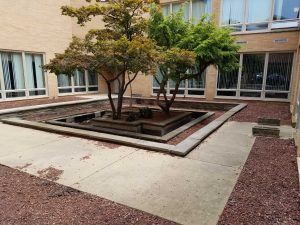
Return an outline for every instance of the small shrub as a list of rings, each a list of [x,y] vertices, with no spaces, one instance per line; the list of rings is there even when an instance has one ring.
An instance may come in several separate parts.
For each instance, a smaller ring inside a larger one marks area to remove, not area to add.
[[[131,122],[138,120],[140,117],[140,113],[138,112],[130,112],[127,118],[126,117],[126,121]]]
[[[151,109],[147,107],[145,108],[141,108],[139,109],[139,113],[141,118],[147,118],[145,119],[152,118],[153,114],[152,109]]]

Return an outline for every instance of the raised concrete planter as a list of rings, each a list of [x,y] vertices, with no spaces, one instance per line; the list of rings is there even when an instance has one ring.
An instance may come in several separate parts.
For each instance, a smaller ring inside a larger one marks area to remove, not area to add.
[[[258,118],[258,124],[263,125],[276,126],[280,126],[280,121],[281,123],[280,119],[272,118]]]
[[[191,120],[192,116],[192,112],[184,112],[180,114],[171,118],[158,122],[153,122],[150,120],[144,119],[140,119],[136,121],[131,122],[120,120],[113,120],[110,118],[104,118],[100,117],[92,119],[92,122],[94,126],[104,128],[111,128],[119,130],[124,130],[132,132],[141,133],[145,133],[160,136],[162,136],[168,133],[172,130],[177,128]]]
[[[279,137],[280,135],[280,130],[281,129],[272,127],[264,126],[256,126],[252,128],[253,137],[254,136],[264,136]]]

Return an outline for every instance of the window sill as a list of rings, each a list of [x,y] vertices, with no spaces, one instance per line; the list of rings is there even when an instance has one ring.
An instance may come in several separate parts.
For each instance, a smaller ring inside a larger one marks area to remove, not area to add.
[[[266,30],[250,31],[234,32],[231,34],[234,36],[246,35],[253,34],[257,34],[270,33],[274,33],[291,32],[298,31],[300,30],[298,26],[297,28],[286,28],[270,30]]]

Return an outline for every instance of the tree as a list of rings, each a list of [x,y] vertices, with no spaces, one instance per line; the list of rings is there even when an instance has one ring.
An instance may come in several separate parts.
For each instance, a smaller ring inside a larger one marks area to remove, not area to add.
[[[239,67],[237,56],[240,47],[235,42],[235,38],[231,34],[231,30],[227,28],[222,28],[217,26],[211,17],[204,15],[196,25],[189,21],[184,21],[182,10],[166,17],[163,16],[159,8],[155,6],[151,11],[151,17],[149,27],[149,35],[162,49],[165,54],[165,60],[161,60],[158,64],[158,68],[161,75],[161,79],[155,78],[158,83],[160,88],[157,94],[157,103],[167,114],[176,97],[180,83],[188,79],[194,78],[200,75],[211,65],[222,68],[225,71],[230,71]],[[175,82],[175,87],[171,99],[167,99],[165,87],[169,79]],[[164,105],[160,101],[160,95],[163,95]],[[173,55],[173,60],[167,55]],[[172,60],[175,65],[171,66]]]
[[[105,80],[107,86],[109,99],[112,111],[113,119],[121,119],[123,100],[124,93],[138,75],[142,75],[152,74],[156,67],[155,60],[157,53],[155,46],[151,39],[145,35],[147,28],[147,20],[144,16],[149,11],[152,0],[110,0],[105,4],[96,3],[78,8],[67,6],[62,6],[62,14],[76,18],[78,23],[83,26],[94,17],[102,15],[102,19],[105,23],[105,29],[94,29],[90,30],[83,39],[75,37],[63,54],[56,54],[55,58],[51,60],[49,64],[45,65],[44,69],[52,72],[56,74],[64,74],[71,75],[77,69],[83,70],[84,69],[91,71],[100,76]],[[112,84],[117,82],[118,94],[116,105],[112,97]],[[86,0],[88,3],[92,0]],[[100,0],[95,1],[100,2]]]

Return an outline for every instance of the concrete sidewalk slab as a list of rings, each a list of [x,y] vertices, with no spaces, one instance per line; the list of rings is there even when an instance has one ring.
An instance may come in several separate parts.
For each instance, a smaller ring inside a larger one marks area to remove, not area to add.
[[[110,166],[79,182],[74,187],[81,190],[136,208],[140,209],[183,224],[215,224],[218,219],[218,215],[221,213],[234,184],[238,173],[238,169],[192,160],[155,153],[148,153],[143,151],[139,151]]]
[[[38,176],[38,171],[44,170],[50,166],[63,171],[57,182],[66,185],[145,211],[182,224],[205,224],[212,225],[217,223],[219,217],[236,182],[240,171],[251,148],[252,138],[248,131],[252,124],[228,122],[213,134],[185,158],[122,146],[115,146],[111,148],[98,142],[72,137],[67,138],[63,136],[9,125],[0,124],[0,143],[8,142],[0,150],[0,163]],[[244,146],[240,143],[232,148],[225,143],[234,143],[239,134],[246,141]],[[226,139],[223,144],[224,148],[220,151],[220,141]],[[232,134],[233,129],[236,134]]]
[[[69,186],[88,176],[89,176],[97,171],[102,169],[130,154],[137,150],[133,148],[129,148],[111,149],[104,146],[99,146],[93,141],[81,139],[73,139],[63,138],[58,141],[44,145],[35,147],[24,152],[20,151],[14,154],[10,154],[9,156],[1,157],[1,163],[17,168],[21,168],[24,166],[30,164],[25,169],[26,172],[39,176],[39,171],[51,167],[63,171],[62,175],[59,178],[59,182]]]

